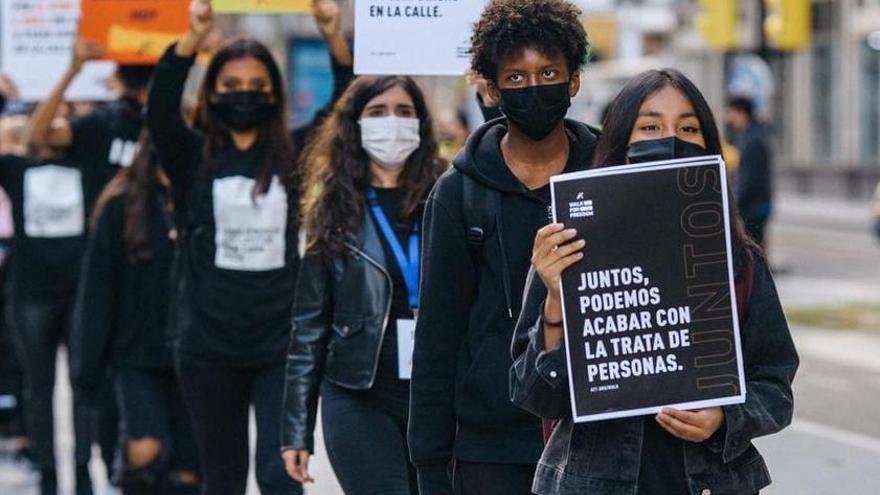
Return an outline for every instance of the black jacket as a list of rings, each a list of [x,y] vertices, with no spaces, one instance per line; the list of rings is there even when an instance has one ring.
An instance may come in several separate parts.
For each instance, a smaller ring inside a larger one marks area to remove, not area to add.
[[[740,152],[740,158],[739,167],[735,176],[735,194],[738,208],[740,213],[745,220],[763,220],[770,216],[772,208],[772,181],[771,156],[766,137],[766,130],[763,126],[756,124],[751,124],[742,134],[736,142]]]
[[[561,420],[547,444],[536,473],[534,488],[538,495],[573,495],[585,493],[600,495],[636,494],[643,439],[643,421],[654,421],[650,416],[576,424],[572,420],[564,344],[550,352],[545,349],[541,316],[546,290],[539,277],[534,276],[531,281],[512,345],[514,364],[510,370],[510,395],[513,402],[537,416]],[[765,462],[751,442],[754,438],[778,432],[790,423],[793,411],[792,383],[799,361],[770,272],[763,257],[755,256],[753,271],[754,282],[741,331],[741,337],[746,383],[746,401],[742,404],[724,406],[725,423],[709,440],[698,443],[685,442],[684,465],[690,493],[737,494],[756,493],[771,482]]]
[[[474,133],[450,170],[438,182],[427,201],[424,218],[421,290],[413,363],[409,432],[410,456],[418,469],[420,491],[434,495],[452,493],[446,469],[452,459],[474,462],[518,464],[536,464],[542,450],[541,421],[509,403],[507,374],[511,363],[509,345],[518,313],[536,231],[548,223],[549,187],[530,192],[511,172],[500,153],[500,142],[507,131],[506,120],[498,119],[487,123]],[[463,204],[463,183],[465,175],[485,188],[498,191],[501,200],[494,225],[478,252],[468,245],[465,210],[475,206]],[[586,125],[572,121],[565,122],[572,148],[565,172],[588,169],[597,137]]]
[[[165,211],[159,196],[150,202],[147,219],[151,257],[148,261],[132,262],[128,259],[126,246],[123,237],[125,225],[125,196],[117,196],[108,202],[100,214],[88,240],[78,292],[71,343],[71,357],[72,379],[77,386],[84,389],[94,389],[100,385],[108,364],[118,368],[172,368],[172,354],[166,338],[167,310],[169,302],[170,276],[174,246],[169,234],[171,230],[170,212]]]
[[[342,387],[359,390],[371,388],[375,380],[381,348],[391,309],[393,283],[388,270],[379,232],[368,214],[356,243],[346,243],[347,253],[330,257],[320,253],[306,253],[301,263],[293,309],[286,375],[282,425],[282,449],[313,449],[313,438],[320,381],[326,380]]]

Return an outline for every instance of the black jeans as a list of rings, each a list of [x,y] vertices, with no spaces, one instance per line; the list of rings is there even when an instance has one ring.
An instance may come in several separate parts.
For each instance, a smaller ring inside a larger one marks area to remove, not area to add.
[[[257,430],[255,469],[257,482],[263,495],[281,495],[302,494],[302,487],[288,476],[280,454],[280,424],[284,382],[285,363],[259,368],[236,368],[205,363],[197,364],[187,362],[178,364],[178,374],[187,408],[191,416],[202,465],[203,493],[207,495],[241,495],[245,493],[249,459],[248,417],[250,404],[254,406]]]
[[[453,472],[453,487],[456,495],[532,495],[531,487],[536,469],[535,465],[497,464],[485,463],[473,463],[456,461]]]
[[[117,370],[115,381],[117,398],[122,418],[123,439],[128,442],[149,437],[159,441],[162,445],[160,460],[164,470],[174,472],[185,471],[197,473],[199,469],[197,449],[191,421],[184,405],[181,391],[174,371],[170,369],[122,368]]]
[[[72,313],[73,297],[51,300],[15,300],[11,296],[7,305],[7,317],[12,330],[14,346],[23,372],[23,402],[26,434],[30,437],[35,455],[35,461],[43,471],[55,468],[53,397],[55,378],[57,348],[68,338]],[[75,391],[73,409],[75,441],[75,461],[77,465],[87,465],[91,456],[91,435],[90,422],[94,416],[88,405]]]
[[[409,461],[406,437],[408,410],[407,382],[401,382],[403,393],[389,393],[375,390],[351,391],[324,381],[320,389],[323,435],[329,459],[345,495],[418,495],[416,471]]]

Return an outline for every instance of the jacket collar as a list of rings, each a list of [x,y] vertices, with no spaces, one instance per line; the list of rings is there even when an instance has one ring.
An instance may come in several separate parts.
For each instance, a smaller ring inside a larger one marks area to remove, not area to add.
[[[355,247],[371,258],[375,262],[379,264],[382,268],[387,269],[387,262],[379,233],[368,207],[364,213],[365,218],[361,228],[358,233],[356,245],[351,247]]]

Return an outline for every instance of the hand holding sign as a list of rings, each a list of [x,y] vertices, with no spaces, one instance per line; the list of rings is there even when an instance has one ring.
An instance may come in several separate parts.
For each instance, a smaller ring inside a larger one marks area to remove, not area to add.
[[[189,28],[185,35],[178,43],[175,50],[176,54],[181,57],[189,57],[194,55],[203,44],[205,40],[214,31],[214,14],[211,2],[210,0],[191,0],[189,7]]]
[[[104,55],[105,51],[102,45],[99,43],[82,38],[77,38],[74,42],[71,67],[73,70],[78,72],[86,62],[99,59]]]
[[[692,442],[701,442],[710,438],[723,424],[725,416],[723,410],[719,407],[691,411],[683,411],[672,408],[664,408],[656,417],[657,422],[668,432],[679,439]]]
[[[341,10],[336,0],[314,0],[312,5],[314,17],[319,31],[325,39],[340,34],[341,30]]]
[[[214,24],[214,19],[212,6],[210,0],[192,0],[189,9],[189,29],[192,34],[196,35],[200,39],[205,37],[212,31]]]
[[[564,224],[554,223],[539,230],[535,238],[531,262],[547,288],[549,295],[559,299],[561,274],[567,268],[584,257],[582,250],[585,246],[586,242],[582,239],[571,242],[577,235],[577,231],[573,229],[564,229]]]

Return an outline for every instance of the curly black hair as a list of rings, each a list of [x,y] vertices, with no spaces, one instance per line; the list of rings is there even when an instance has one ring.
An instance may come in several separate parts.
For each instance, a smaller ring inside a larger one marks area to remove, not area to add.
[[[581,10],[567,0],[491,0],[475,25],[471,39],[472,69],[492,82],[497,82],[498,61],[525,48],[533,48],[546,55],[564,54],[570,74],[578,73],[588,61],[590,45],[586,31],[579,18]]]

